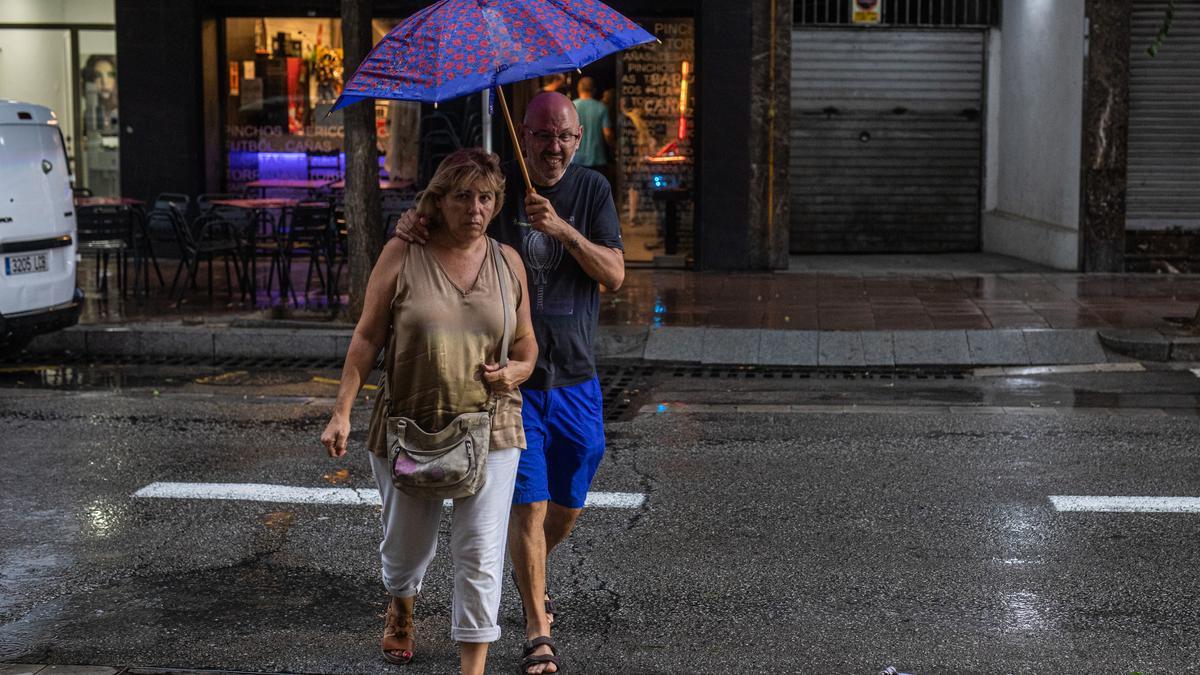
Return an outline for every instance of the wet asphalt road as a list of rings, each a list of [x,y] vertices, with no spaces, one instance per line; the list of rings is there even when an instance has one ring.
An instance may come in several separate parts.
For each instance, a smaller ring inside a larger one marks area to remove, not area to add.
[[[639,510],[591,509],[550,570],[562,622],[555,634],[565,655],[564,673],[703,672],[875,673],[889,664],[907,672],[1186,672],[1200,670],[1200,514],[1056,513],[1048,495],[1200,495],[1200,378],[1185,371],[941,378],[756,374],[734,371],[625,371],[627,414],[608,425],[610,448],[594,489],[647,494]],[[315,673],[452,672],[456,662],[448,628],[450,568],[443,550],[431,568],[418,607],[418,660],[405,669],[386,666],[375,656],[384,598],[376,568],[377,510],[373,507],[132,498],[132,492],[155,481],[262,483],[314,487],[374,487],[361,445],[343,461],[325,459],[317,440],[331,404],[333,370],[232,371],[208,367],[139,368],[99,367],[0,372],[0,661]],[[514,672],[521,639],[516,595],[507,587],[500,614],[504,635],[491,651],[489,672]],[[357,429],[365,427],[366,404],[355,409]]]

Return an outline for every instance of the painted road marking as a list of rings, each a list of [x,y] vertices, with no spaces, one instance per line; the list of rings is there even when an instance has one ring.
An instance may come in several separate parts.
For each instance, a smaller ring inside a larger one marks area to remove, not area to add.
[[[1125,496],[1098,496],[1052,495],[1049,498],[1057,511],[1090,512],[1142,512],[1165,513],[1200,513],[1200,498],[1194,497]]]
[[[231,500],[307,504],[362,505],[378,506],[381,502],[378,491],[373,488],[312,488],[281,485],[246,483],[203,483],[155,482],[136,491],[132,496],[142,498],[201,499]],[[608,492],[589,492],[584,506],[597,508],[636,509],[645,503],[645,495],[640,493]],[[452,500],[446,500],[448,506]]]
[[[1190,373],[1191,371],[1195,376],[1200,377],[1200,368],[1196,368],[1194,369],[1190,369]]]

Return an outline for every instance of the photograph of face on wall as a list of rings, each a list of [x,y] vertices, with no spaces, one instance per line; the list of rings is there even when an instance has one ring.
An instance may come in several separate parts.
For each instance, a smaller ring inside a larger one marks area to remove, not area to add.
[[[103,134],[109,133],[116,134],[118,129],[118,104],[116,56],[109,54],[93,54],[87,58],[81,72],[84,98],[84,123],[85,131],[97,131]]]

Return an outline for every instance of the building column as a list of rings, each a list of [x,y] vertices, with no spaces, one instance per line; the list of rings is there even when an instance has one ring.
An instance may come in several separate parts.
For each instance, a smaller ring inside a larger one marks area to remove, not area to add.
[[[1085,272],[1124,272],[1125,196],[1126,196],[1131,0],[1086,0],[1085,11],[1088,27],[1084,80],[1085,91],[1083,117],[1081,199],[1081,269]]]
[[[752,7],[753,19],[751,65],[750,132],[749,136],[750,166],[747,234],[748,238],[747,262],[750,269],[787,269],[789,253],[789,201],[788,178],[792,11],[792,0],[754,0]]]

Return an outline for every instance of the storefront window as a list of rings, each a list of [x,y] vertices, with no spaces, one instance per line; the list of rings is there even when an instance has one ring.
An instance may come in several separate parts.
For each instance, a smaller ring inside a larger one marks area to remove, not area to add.
[[[343,150],[344,132],[341,112],[331,112],[345,79],[340,19],[326,18],[230,18],[225,20],[225,103],[226,189],[238,192],[257,179],[286,179],[331,182],[344,177],[345,159]],[[407,131],[405,105],[381,101],[375,102],[381,177],[414,179],[416,166],[400,157],[415,153],[414,149],[394,147],[392,135],[396,129]],[[379,41],[395,24],[396,20],[378,19],[374,20],[374,40]],[[416,133],[404,133],[402,141],[416,142]]]
[[[619,95],[618,100],[617,141],[618,145],[615,196],[621,221],[627,262],[651,262],[668,266],[684,266],[693,254],[694,170],[694,35],[692,18],[675,18],[641,22],[661,41],[622,52],[618,60]]]

